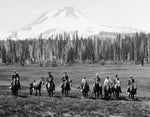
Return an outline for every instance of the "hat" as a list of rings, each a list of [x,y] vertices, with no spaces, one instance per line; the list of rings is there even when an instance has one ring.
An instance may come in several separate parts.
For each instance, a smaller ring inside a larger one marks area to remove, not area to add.
[[[52,73],[50,72],[49,70],[48,74]]]
[[[100,74],[96,73],[96,77],[97,76]]]
[[[130,78],[132,78],[132,75],[130,75]]]
[[[107,75],[106,78],[109,78],[109,75]]]

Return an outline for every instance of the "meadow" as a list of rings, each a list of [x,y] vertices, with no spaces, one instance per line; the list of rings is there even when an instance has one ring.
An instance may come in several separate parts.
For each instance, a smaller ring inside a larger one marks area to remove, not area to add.
[[[30,116],[58,117],[87,117],[85,116],[92,117],[149,117],[150,115],[150,77],[149,79],[150,73],[150,65],[148,64],[142,67],[141,66],[125,64],[105,65],[94,64],[93,67],[89,64],[77,64],[69,66],[47,67],[41,67],[37,64],[31,65],[25,65],[25,68],[18,65],[8,65],[0,64],[0,116],[9,116],[14,117],[18,116],[19,117]],[[110,100],[99,99],[95,99],[93,94],[92,87],[97,72],[103,82],[107,74],[113,79],[117,73],[121,82],[122,92],[119,100],[114,99]],[[50,70],[54,77],[54,81],[56,85],[56,89],[53,98],[48,96],[48,94],[44,85],[42,87],[42,96],[30,96],[28,88],[31,81],[40,79],[43,75],[45,78]],[[11,75],[15,69],[21,77],[21,81],[22,88],[20,92],[18,97],[12,96],[9,87],[11,80]],[[69,97],[61,97],[60,87],[61,79],[65,71],[67,71],[69,78],[73,81],[73,85],[71,89]],[[127,86],[127,82],[131,74],[136,81],[138,89],[138,92],[134,101],[129,100],[127,96],[126,90]],[[82,98],[81,92],[78,88],[80,85],[83,75],[87,77],[87,80],[90,85],[91,89],[89,94],[89,98],[83,99]]]

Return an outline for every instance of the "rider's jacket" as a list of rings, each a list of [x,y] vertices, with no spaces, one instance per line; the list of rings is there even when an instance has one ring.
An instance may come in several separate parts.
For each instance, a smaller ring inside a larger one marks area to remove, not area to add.
[[[100,77],[98,76],[96,78],[98,83],[99,81],[100,83]]]
[[[16,79],[18,78],[19,81],[20,79],[20,77],[18,73],[17,73],[15,74],[14,74],[10,77],[13,79],[11,80]]]
[[[104,86],[108,86],[110,81],[108,81],[110,80],[106,78],[104,81]]]
[[[86,81],[87,80],[83,78],[81,82],[81,84],[85,85]]]
[[[65,80],[69,79],[68,75],[65,75],[62,77],[62,81]]]
[[[131,84],[135,83],[135,80],[133,79],[129,79],[128,82],[128,86],[133,85]]]

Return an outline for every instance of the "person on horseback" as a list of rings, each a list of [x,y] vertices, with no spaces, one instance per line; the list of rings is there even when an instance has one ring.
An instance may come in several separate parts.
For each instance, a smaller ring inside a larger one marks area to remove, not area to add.
[[[86,81],[86,77],[84,75],[83,78],[81,82],[81,85],[86,85],[84,84],[88,81]]]
[[[68,96],[69,94],[69,92],[71,89],[72,80],[70,80],[68,74],[67,76],[67,72],[64,72],[64,74],[62,78],[62,82],[60,88],[61,86],[62,92],[63,97],[64,96]]]
[[[93,86],[93,90],[95,94],[95,98],[98,97],[99,99],[100,94],[102,98],[102,86],[100,78],[98,74],[96,74],[96,78],[94,83]]]
[[[68,79],[69,79],[69,77],[67,73],[68,72],[64,72],[64,74],[62,78],[62,81]]]
[[[21,91],[20,78],[20,77],[16,70],[14,70],[14,73],[11,77],[11,81],[12,79],[10,88],[11,90],[13,95],[17,96],[18,94],[19,88]]]
[[[90,90],[90,88],[87,81],[85,76],[83,76],[83,79],[81,81],[81,90],[83,95],[83,99],[85,97],[88,97],[88,93]]]
[[[108,77],[110,76],[106,76],[106,79],[104,81],[104,94],[106,99],[109,99],[111,96],[111,90],[112,82],[110,78]]]
[[[131,86],[135,81],[133,77],[131,75],[130,78],[128,81],[128,86]]]
[[[97,82],[100,82],[101,79],[100,78],[98,73],[97,72],[96,77]]]
[[[128,81],[128,85],[127,92],[130,92],[130,88],[133,87],[134,88],[134,92],[136,95],[137,91],[136,83],[133,77],[131,75],[130,78]]]
[[[19,85],[20,90],[21,89],[20,82],[20,77],[16,70],[14,70],[14,72],[11,77],[11,81],[12,79],[11,84],[11,88],[12,86],[14,82],[14,81],[18,81]]]
[[[54,78],[50,71],[48,73],[48,78],[50,82],[52,80],[53,82]]]
[[[114,81],[114,88],[118,88],[120,93],[122,92],[121,89],[120,81],[118,75],[116,75]]]
[[[108,75],[104,81],[104,89],[105,87],[110,85],[110,80]]]

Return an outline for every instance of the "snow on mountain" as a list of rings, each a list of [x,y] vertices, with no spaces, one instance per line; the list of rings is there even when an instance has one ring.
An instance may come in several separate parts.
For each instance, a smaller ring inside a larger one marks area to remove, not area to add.
[[[38,38],[42,33],[42,37],[44,38],[48,38],[53,35],[60,33],[65,33],[63,32],[70,33],[70,34],[75,32],[78,31],[79,36],[84,36],[82,37],[88,36],[95,35],[99,33],[100,32],[109,32],[128,33],[132,33],[138,31],[130,28],[112,27],[104,26],[100,26],[94,23],[89,20],[84,16],[76,9],[72,7],[68,6],[60,10],[55,10],[48,12],[46,12],[42,15],[35,21],[28,25],[24,27],[19,30],[8,34],[7,37],[9,36],[10,37],[13,39],[17,39],[34,38]]]

